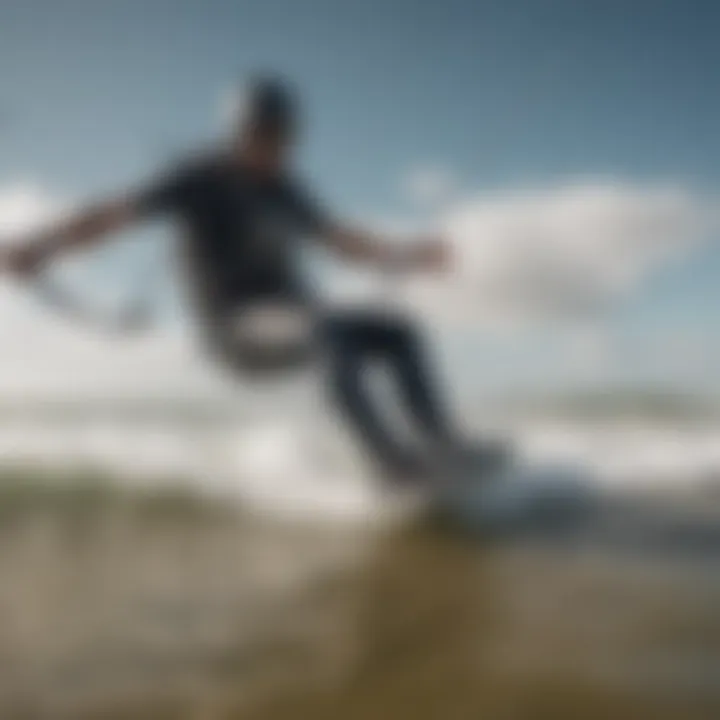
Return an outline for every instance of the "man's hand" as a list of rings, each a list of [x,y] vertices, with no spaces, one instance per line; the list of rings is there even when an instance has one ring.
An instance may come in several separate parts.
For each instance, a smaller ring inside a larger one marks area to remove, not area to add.
[[[441,273],[449,270],[452,264],[452,253],[450,245],[440,237],[432,237],[420,239],[411,246],[409,263],[420,271],[435,272]]]
[[[27,242],[25,243],[3,248],[0,254],[0,263],[3,271],[21,278],[29,278],[37,274],[42,270],[49,258],[47,250],[41,243]]]

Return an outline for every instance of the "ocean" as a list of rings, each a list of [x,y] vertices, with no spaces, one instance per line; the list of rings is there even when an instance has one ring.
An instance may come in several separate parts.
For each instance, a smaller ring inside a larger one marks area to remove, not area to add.
[[[513,415],[492,428],[513,437],[523,473],[502,480],[515,490],[465,511],[459,521],[411,510],[405,498],[389,500],[335,426],[316,427],[291,416],[254,418],[211,412],[46,409],[42,412],[4,413],[0,422],[0,456],[6,479],[0,498],[0,718],[359,718],[511,718],[712,718],[720,716],[720,442],[720,426],[709,422],[638,419],[571,420]],[[102,478],[103,492],[88,490],[95,477]]]

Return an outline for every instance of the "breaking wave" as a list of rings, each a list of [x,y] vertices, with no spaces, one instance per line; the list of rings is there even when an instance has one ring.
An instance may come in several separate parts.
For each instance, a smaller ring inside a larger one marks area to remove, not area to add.
[[[0,422],[0,461],[5,465],[29,464],[49,468],[92,467],[139,484],[183,483],[202,493],[218,495],[275,513],[306,514],[342,520],[382,518],[415,511],[419,500],[406,495],[392,498],[374,479],[361,455],[335,425],[310,424],[297,418],[250,420],[229,417],[190,423],[172,417],[148,418],[108,415],[101,417],[39,417],[3,418]],[[573,487],[586,493],[615,494],[657,489],[687,491],[693,488],[713,487],[720,476],[720,426],[607,422],[603,424],[519,420],[506,427],[504,432],[513,439],[518,451],[520,482],[506,481],[514,490],[502,496],[502,502],[549,492],[547,478],[571,477]]]

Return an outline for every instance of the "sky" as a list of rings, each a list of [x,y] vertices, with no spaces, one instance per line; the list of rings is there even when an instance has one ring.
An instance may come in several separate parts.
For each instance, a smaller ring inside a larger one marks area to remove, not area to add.
[[[439,352],[456,393],[535,388],[625,384],[682,386],[698,391],[719,390],[720,330],[714,320],[720,297],[716,202],[720,178],[720,45],[720,6],[711,0],[443,0],[122,0],[0,0],[0,234],[47,216],[54,209],[143,181],[173,156],[219,134],[221,98],[244,73],[267,69],[287,74],[297,85],[306,104],[305,134],[299,161],[317,193],[334,212],[385,226],[442,225],[456,244],[463,272],[416,304],[437,335]],[[6,290],[0,362],[6,388],[42,386],[41,376],[61,386],[71,371],[48,370],[51,358],[65,357],[65,367],[93,366],[98,386],[113,385],[121,374],[137,389],[174,376],[182,386],[190,353],[157,337],[124,350],[35,314],[16,290]],[[119,245],[88,267],[107,284],[123,284],[149,263],[167,227],[136,233],[134,246]],[[145,351],[156,359],[162,379],[140,371]]]

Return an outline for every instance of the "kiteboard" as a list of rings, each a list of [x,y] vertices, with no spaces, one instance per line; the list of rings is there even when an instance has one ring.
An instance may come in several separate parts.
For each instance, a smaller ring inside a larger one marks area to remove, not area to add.
[[[349,522],[367,525],[392,525],[430,518],[441,518],[459,528],[478,530],[508,528],[530,521],[550,521],[560,514],[576,510],[583,501],[587,485],[576,470],[523,461],[513,456],[503,463],[444,473],[439,466],[433,477],[424,476],[415,483],[389,484],[357,462],[319,462],[302,452],[307,447],[290,436],[274,432],[262,437],[259,433],[249,433],[232,445],[233,461],[225,466],[221,489],[253,514],[314,522]],[[216,473],[212,479],[216,484],[220,475]]]

